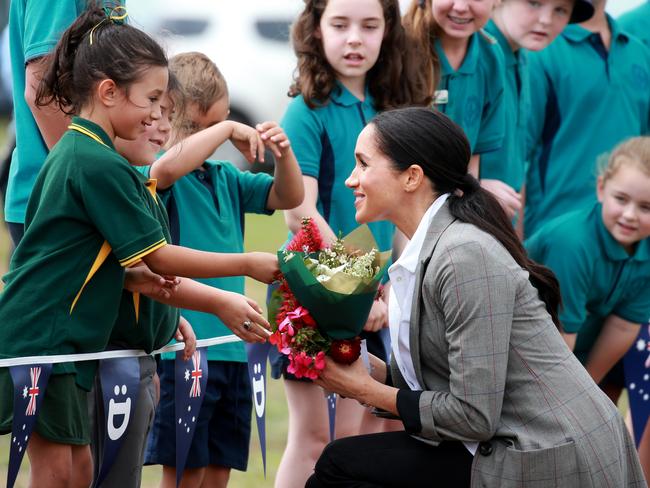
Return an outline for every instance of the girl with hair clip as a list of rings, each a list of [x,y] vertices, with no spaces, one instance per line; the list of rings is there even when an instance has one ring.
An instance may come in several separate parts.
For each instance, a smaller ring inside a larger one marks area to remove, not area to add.
[[[519,193],[523,190],[525,180],[526,142],[526,126],[531,97],[527,65],[527,50],[539,51],[547,47],[562,31],[568,23],[582,22],[593,15],[593,7],[589,0],[503,0],[495,9],[485,30],[496,39],[504,54],[506,71],[504,101],[506,116],[506,129],[504,141],[501,149],[483,154],[481,161],[481,178],[498,180]],[[516,225],[523,230],[523,221],[520,216]]]
[[[297,232],[303,217],[312,217],[327,243],[340,234],[345,235],[357,227],[352,211],[353,196],[343,183],[353,164],[352,154],[357,135],[379,110],[409,104],[426,104],[431,101],[422,93],[410,70],[413,66],[404,55],[408,52],[397,0],[309,0],[293,26],[292,41],[298,60],[296,78],[288,93],[293,98],[281,123],[290,139],[303,174],[305,198],[301,205],[284,213],[290,232]],[[308,380],[298,380],[286,371],[287,361],[272,350],[273,377],[284,377],[289,410],[289,432],[287,444],[274,485],[284,488],[303,486],[318,456],[329,438],[328,418],[323,391]],[[364,416],[365,409],[354,401],[339,399],[337,406],[336,437],[359,433],[362,428],[377,430],[381,422],[368,415]],[[380,334],[387,324],[386,304],[382,298],[374,303],[365,327],[365,336],[370,352],[386,358],[385,346]],[[389,222],[375,222],[369,226],[382,252],[391,248],[395,228]]]
[[[246,274],[268,284],[277,272],[277,257],[261,253],[239,254],[206,253],[169,245],[159,214],[162,210],[150,191],[151,184],[114,150],[115,137],[133,141],[154,121],[161,118],[161,101],[168,84],[167,58],[159,45],[143,32],[122,22],[126,15],[122,6],[111,11],[90,6],[64,33],[52,55],[40,85],[37,101],[42,104],[52,101],[74,116],[68,131],[50,153],[38,177],[27,208],[26,231],[13,256],[0,300],[0,358],[104,351],[118,315],[123,286],[133,285],[132,274],[124,270],[143,261],[156,275],[196,277]],[[93,383],[88,364],[63,363],[54,366],[34,432],[27,448],[31,464],[31,486],[89,486],[92,476],[86,396]],[[266,335],[260,328],[269,326],[255,303],[241,296],[228,295],[223,302],[230,314],[228,325],[242,340],[263,341]],[[12,417],[12,382],[6,369],[0,371],[0,432],[10,432]]]
[[[481,30],[486,25],[498,0],[417,0],[412,3],[403,20],[406,33],[421,53],[420,68],[425,78],[425,84],[432,93],[435,89],[434,107],[447,115],[462,127],[470,142],[472,153],[470,172],[479,178],[482,185],[496,196],[510,217],[514,217],[521,207],[521,196],[510,186],[500,180],[485,178],[482,171],[481,156],[502,148],[506,131],[504,88],[505,66],[503,53],[495,39]]]
[[[622,357],[636,341],[641,324],[647,323],[650,313],[650,137],[636,137],[619,144],[609,157],[597,181],[597,202],[549,221],[525,242],[531,257],[548,266],[555,272],[560,283],[564,305],[560,318],[568,345],[593,378],[615,403],[625,385]],[[639,447],[646,473],[650,473],[650,435],[645,434]]]
[[[499,202],[467,171],[472,149],[461,129],[442,113],[421,108],[409,108],[381,113],[360,134],[355,150],[356,166],[345,183],[354,191],[357,222],[364,223],[387,218],[410,239],[399,259],[388,270],[393,285],[388,308],[393,351],[390,365],[371,355],[369,372],[361,359],[346,367],[329,359],[318,383],[325,388],[398,416],[405,427],[402,431],[357,436],[334,441],[325,449],[305,487],[372,486],[525,488],[552,486],[560,488],[646,486],[634,446],[619,412],[568,349],[559,332],[558,307],[561,301],[558,283],[551,271],[529,259]]]

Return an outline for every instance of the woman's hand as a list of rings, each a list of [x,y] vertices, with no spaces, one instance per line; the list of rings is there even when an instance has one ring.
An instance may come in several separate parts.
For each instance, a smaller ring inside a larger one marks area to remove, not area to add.
[[[177,289],[180,283],[180,278],[173,276],[162,276],[157,274],[152,271],[143,263],[125,270],[124,288],[132,292],[139,293],[155,298],[169,299]]]
[[[369,332],[376,332],[387,326],[388,322],[388,308],[385,302],[381,299],[377,299],[373,301],[371,310],[366,323],[364,326],[363,330]]]
[[[229,138],[232,143],[241,153],[250,164],[257,160],[260,162],[264,162],[264,142],[258,130],[255,129],[244,124],[232,121],[226,121],[232,126],[231,134]]]
[[[194,353],[196,349],[196,337],[193,329],[190,324],[182,315],[179,319],[179,323],[177,331],[175,335],[175,339],[179,342],[184,342],[185,346],[183,350],[183,359],[186,361],[190,359]]]
[[[314,382],[328,391],[332,391],[347,398],[358,399],[364,395],[368,388],[368,385],[373,381],[368,372],[366,367],[360,358],[350,365],[344,365],[336,362],[329,357],[326,357],[326,367],[321,373],[320,379],[314,380]]]
[[[263,252],[250,252],[245,254],[247,260],[246,267],[246,275],[258,281],[268,284],[278,279],[280,272],[278,262],[277,255]]]
[[[243,295],[237,293],[219,290],[219,300],[214,312],[228,328],[236,335],[246,342],[265,342],[270,334],[270,326],[267,320],[262,315],[263,311],[255,301]]]
[[[481,187],[490,192],[499,202],[509,218],[511,219],[522,209],[522,204],[521,195],[518,193],[511,187],[502,181],[493,179],[482,179],[480,181]]]
[[[284,130],[275,121],[268,121],[256,125],[256,128],[265,144],[273,153],[277,159],[282,157],[290,146],[290,142]]]

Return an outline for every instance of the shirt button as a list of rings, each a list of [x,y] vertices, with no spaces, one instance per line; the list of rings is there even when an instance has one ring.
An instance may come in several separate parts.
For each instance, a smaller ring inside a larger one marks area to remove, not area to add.
[[[402,282],[402,277],[397,277],[396,281],[398,282]]]
[[[491,443],[492,442],[481,442],[479,445],[479,453],[483,456],[487,456],[491,455],[493,451],[493,447]]]

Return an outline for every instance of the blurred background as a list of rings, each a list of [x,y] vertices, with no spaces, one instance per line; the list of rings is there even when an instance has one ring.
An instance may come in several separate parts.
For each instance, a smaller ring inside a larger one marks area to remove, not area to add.
[[[209,56],[224,74],[229,86],[232,119],[251,125],[266,120],[280,120],[289,100],[287,93],[295,66],[295,59],[289,40],[290,25],[304,4],[299,0],[250,0],[244,1],[216,0],[126,0],[132,23],[156,37],[167,49],[170,56],[183,51],[200,51]],[[236,488],[271,487],[284,447],[287,431],[287,409],[281,382],[269,380],[267,399],[267,474],[265,478],[255,426],[253,430],[248,473],[233,471],[230,486]],[[14,143],[11,125],[11,84],[6,26],[10,0],[0,0],[0,197],[4,193],[10,153]],[[281,212],[277,212],[273,217],[249,216],[246,222],[246,250],[275,251],[286,240],[287,231]],[[272,156],[267,152],[267,164],[249,166],[228,143],[215,154],[215,158],[231,160],[243,168],[255,171],[272,171]],[[608,0],[607,9],[614,17],[641,4],[646,0]],[[4,225],[0,225],[0,276],[6,271],[10,252],[10,244]],[[8,436],[0,436],[0,483],[5,479],[8,456]],[[265,286],[247,280],[247,294],[263,306],[266,293]],[[159,486],[160,467],[146,467],[143,479],[143,487]],[[16,487],[27,487],[28,464],[25,458]],[[400,0],[403,13],[412,0]]]

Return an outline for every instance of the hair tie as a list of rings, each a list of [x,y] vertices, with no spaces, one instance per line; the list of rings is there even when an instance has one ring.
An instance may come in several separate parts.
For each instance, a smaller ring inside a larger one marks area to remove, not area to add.
[[[425,8],[426,0],[418,0],[418,4],[419,8],[423,9]]]
[[[93,34],[95,30],[107,20],[112,23],[116,25],[123,25],[125,21],[128,16],[126,9],[124,6],[119,5],[114,7],[103,7],[102,11],[103,10],[106,15],[106,17],[96,24],[90,31],[89,38],[89,42],[91,46],[93,43]]]
[[[474,176],[469,173],[466,173],[463,178],[459,186],[461,190],[462,190],[464,194],[471,194],[477,192],[481,188],[480,183]]]

